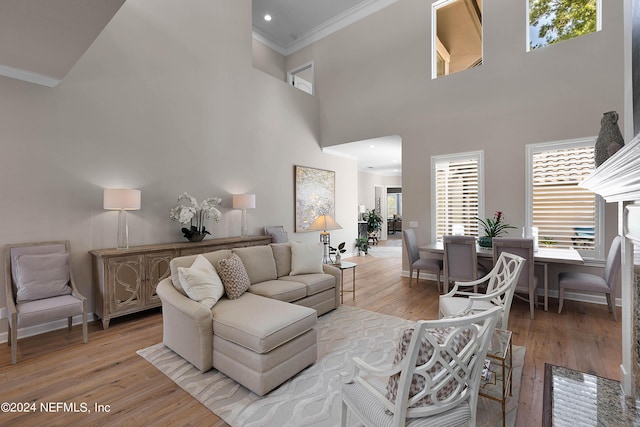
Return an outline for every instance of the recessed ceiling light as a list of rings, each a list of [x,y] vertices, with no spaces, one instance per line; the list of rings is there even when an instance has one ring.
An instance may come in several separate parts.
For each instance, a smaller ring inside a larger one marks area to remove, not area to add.
[[[370,146],[369,144],[369,148],[373,149],[374,147],[375,149],[375,145],[371,144]]]
[[[264,20],[268,22],[272,20],[272,18],[270,14],[266,14],[264,17]]]

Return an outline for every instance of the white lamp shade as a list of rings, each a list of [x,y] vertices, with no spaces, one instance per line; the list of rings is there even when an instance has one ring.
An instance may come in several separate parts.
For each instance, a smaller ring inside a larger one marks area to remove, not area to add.
[[[341,229],[342,227],[329,215],[319,215],[307,229],[311,231],[323,231]]]
[[[104,189],[103,202],[103,208],[107,210],[140,210],[141,206],[141,191],[132,189]]]
[[[243,194],[241,195],[233,195],[233,208],[240,209],[248,209],[255,208],[255,194]]]

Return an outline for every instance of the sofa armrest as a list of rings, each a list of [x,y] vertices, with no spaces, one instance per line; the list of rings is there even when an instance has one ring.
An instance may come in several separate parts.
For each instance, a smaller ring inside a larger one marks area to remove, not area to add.
[[[335,279],[335,307],[338,308],[340,304],[341,282],[341,274],[342,274],[341,270],[331,265],[327,264],[323,264],[323,269],[324,273],[333,275]]]
[[[202,372],[209,370],[212,366],[213,338],[213,320],[211,311],[201,304],[188,298],[177,291],[172,283],[171,278],[166,278],[157,285],[157,293],[162,302],[163,322],[163,343],[192,364]]]

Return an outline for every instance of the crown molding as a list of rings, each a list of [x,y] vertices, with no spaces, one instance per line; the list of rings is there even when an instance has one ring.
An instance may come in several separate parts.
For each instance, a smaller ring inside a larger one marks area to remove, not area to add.
[[[254,38],[285,56],[287,56],[324,38],[372,14],[381,10],[399,0],[366,0],[359,4],[327,21],[305,33],[299,34],[296,40],[286,46],[279,45],[254,29],[253,34]]]
[[[4,76],[40,85],[50,87],[54,87],[62,81],[52,77],[37,73],[27,71],[6,66],[0,65],[0,76]]]

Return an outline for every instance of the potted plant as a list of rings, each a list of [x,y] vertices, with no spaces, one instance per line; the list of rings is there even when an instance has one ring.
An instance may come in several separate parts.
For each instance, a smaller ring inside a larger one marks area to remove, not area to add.
[[[184,235],[189,241],[196,242],[203,240],[206,235],[211,234],[206,228],[204,224],[207,219],[212,219],[216,222],[219,222],[222,216],[221,212],[215,207],[220,205],[222,199],[218,197],[211,197],[206,199],[199,205],[197,200],[185,192],[180,195],[177,200],[178,205],[171,209],[170,214],[171,219],[179,222],[183,225],[189,224],[189,228],[185,227],[181,229]]]
[[[493,218],[488,218],[485,220],[476,217],[482,226],[484,230],[485,236],[479,237],[478,240],[478,244],[482,247],[492,247],[492,237],[498,237],[506,232],[505,230],[510,228],[515,229],[516,227],[510,225],[504,222],[504,216],[502,211],[496,211]]]
[[[382,226],[383,219],[379,213],[374,209],[372,210],[367,210],[364,216],[367,226],[368,235],[376,241],[379,236],[379,231],[381,230]]]
[[[340,264],[341,262],[341,254],[346,252],[345,246],[346,242],[341,242],[337,247],[337,248],[330,246],[329,247],[329,255],[335,255],[335,264]]]
[[[355,247],[358,251],[358,255],[365,255],[368,251],[369,244],[368,243],[368,238],[360,238],[360,237],[355,239]]]

